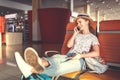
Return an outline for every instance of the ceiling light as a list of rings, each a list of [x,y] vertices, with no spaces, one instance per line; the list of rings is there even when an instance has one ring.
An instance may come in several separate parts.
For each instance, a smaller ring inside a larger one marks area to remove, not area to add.
[[[3,14],[3,12],[0,13]]]
[[[68,0],[65,0],[65,2],[68,2]]]
[[[90,0],[87,0],[86,3],[90,3]]]
[[[102,1],[103,5],[105,2],[106,1]]]
[[[93,1],[91,4],[90,2],[90,5],[94,5]]]
[[[119,0],[114,0],[117,2],[119,2]]]
[[[6,12],[9,13],[9,11]]]

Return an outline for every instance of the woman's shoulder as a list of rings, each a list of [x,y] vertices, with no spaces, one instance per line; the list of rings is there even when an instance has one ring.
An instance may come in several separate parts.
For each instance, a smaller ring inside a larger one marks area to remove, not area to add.
[[[90,32],[90,37],[94,39],[98,39],[97,36],[91,33]]]
[[[90,34],[91,37],[96,37],[97,39],[97,36],[91,33]]]

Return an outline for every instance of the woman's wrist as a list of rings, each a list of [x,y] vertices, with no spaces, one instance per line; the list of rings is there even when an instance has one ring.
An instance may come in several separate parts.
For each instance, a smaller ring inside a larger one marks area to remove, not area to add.
[[[75,36],[79,33],[74,32],[73,36]]]
[[[82,58],[82,56],[83,55],[79,54],[79,58]]]
[[[84,58],[84,54],[81,54],[80,52],[80,57],[83,58]]]

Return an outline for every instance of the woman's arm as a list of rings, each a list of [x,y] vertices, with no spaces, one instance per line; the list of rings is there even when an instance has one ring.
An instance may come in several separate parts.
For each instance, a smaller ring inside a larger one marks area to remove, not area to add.
[[[93,47],[92,45],[92,50],[88,53],[79,55],[81,56],[81,58],[91,57],[94,57],[99,56],[100,52],[99,50],[99,46],[98,45],[94,45]]]
[[[77,59],[90,57],[94,57],[99,56],[100,52],[99,51],[99,46],[98,45],[94,45],[93,47],[92,45],[92,51],[88,53],[83,54],[79,53],[73,57],[71,58],[73,59]]]
[[[74,41],[75,37],[79,32],[77,29],[77,27],[75,27],[74,30],[74,32],[71,38],[68,40],[67,47],[70,48],[74,45]]]

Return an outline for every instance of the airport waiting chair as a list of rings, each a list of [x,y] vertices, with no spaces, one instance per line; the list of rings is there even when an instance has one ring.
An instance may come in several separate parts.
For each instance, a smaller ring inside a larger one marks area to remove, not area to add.
[[[45,56],[48,56],[46,57],[51,56],[54,54],[51,55],[51,53],[56,53],[64,55],[69,51],[69,49],[66,44],[67,44],[67,43],[71,36],[72,36],[74,27],[76,27],[75,23],[73,22],[69,22],[66,27],[66,32],[63,44],[61,50],[61,52],[52,50],[48,51],[50,50],[46,51],[45,52]],[[68,78],[68,80],[72,79],[75,80],[79,80],[79,76],[86,72],[88,70],[84,71],[79,71],[68,73],[61,76],[63,77],[60,76],[56,78],[59,78],[55,80],[66,80],[65,78]],[[92,25],[94,25],[94,28],[92,28],[96,30],[96,22]],[[93,75],[93,77],[94,77],[94,76]],[[62,79],[62,78],[63,78],[64,79]]]

